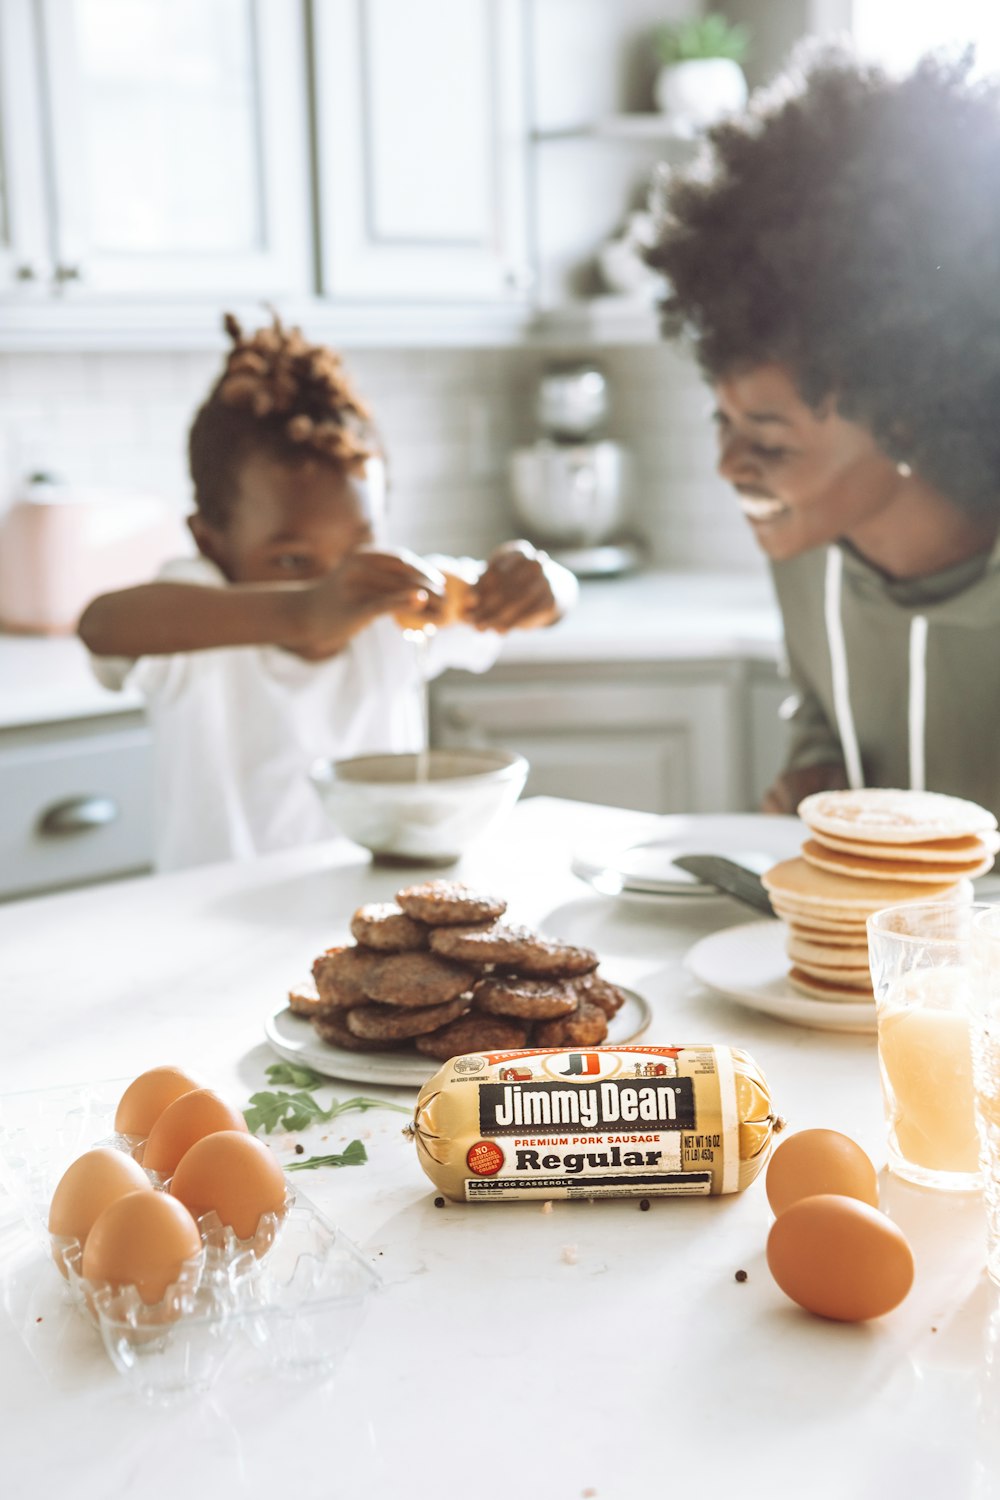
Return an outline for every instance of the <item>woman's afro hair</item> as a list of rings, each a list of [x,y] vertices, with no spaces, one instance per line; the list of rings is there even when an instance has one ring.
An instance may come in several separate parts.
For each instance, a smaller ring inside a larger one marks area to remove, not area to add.
[[[194,420],[189,435],[189,462],[198,510],[212,525],[224,525],[238,487],[240,466],[252,452],[264,452],[280,461],[294,464],[316,457],[343,472],[358,472],[377,450],[370,413],[352,387],[338,356],[328,347],[309,343],[298,328],[285,328],[276,314],[271,324],[246,335],[234,315],[226,313],[223,325],[233,344],[222,373]]]
[[[911,74],[899,79],[836,46],[798,52],[785,78],[754,96],[746,114],[711,129],[700,161],[668,181],[658,242],[648,258],[666,275],[665,332],[690,339],[709,381],[772,361],[786,368],[811,406],[833,394],[842,415],[865,426],[893,461],[903,461],[966,510],[988,514],[1000,504],[1000,84],[970,79],[971,57],[926,56]]]

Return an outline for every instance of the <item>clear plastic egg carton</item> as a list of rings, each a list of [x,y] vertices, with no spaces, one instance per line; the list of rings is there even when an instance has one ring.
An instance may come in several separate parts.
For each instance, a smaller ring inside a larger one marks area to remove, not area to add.
[[[115,1288],[85,1280],[80,1273],[81,1248],[77,1240],[54,1240],[47,1231],[48,1205],[57,1182],[72,1160],[98,1144],[131,1152],[137,1143],[108,1129],[125,1082],[0,1097],[0,1180],[18,1204],[46,1258],[59,1257],[66,1272],[66,1293],[98,1330],[111,1362],[140,1396],[157,1402],[209,1389],[238,1346],[254,1352],[251,1362],[291,1379],[322,1376],[337,1366],[353,1339],[380,1278],[361,1252],[302,1193],[288,1191],[284,1215],[264,1215],[252,1240],[240,1240],[211,1213],[198,1221],[203,1243],[201,1254],[185,1263],[179,1279],[156,1305],[144,1303],[134,1287]],[[148,1174],[159,1189],[165,1186],[155,1174]]]

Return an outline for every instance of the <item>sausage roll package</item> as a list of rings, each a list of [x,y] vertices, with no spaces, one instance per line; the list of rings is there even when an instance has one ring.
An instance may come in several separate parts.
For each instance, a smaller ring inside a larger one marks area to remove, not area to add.
[[[758,1175],[769,1157],[773,1132],[781,1126],[772,1111],[768,1086],[752,1059],[743,1051],[719,1045],[635,1046],[586,1050],[550,1049],[465,1054],[451,1059],[421,1088],[412,1129],[421,1166],[442,1194],[455,1201],[716,1195],[740,1191]]]

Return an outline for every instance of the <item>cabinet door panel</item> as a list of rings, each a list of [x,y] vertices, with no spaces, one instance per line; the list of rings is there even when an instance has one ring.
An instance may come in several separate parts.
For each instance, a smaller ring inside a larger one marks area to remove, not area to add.
[[[529,792],[569,796],[658,812],[716,812],[740,809],[742,799],[738,749],[738,695],[730,682],[664,682],[662,672],[631,682],[608,682],[595,673],[589,682],[541,678],[524,682],[446,679],[432,686],[432,733],[436,743],[447,745],[497,745],[520,751],[530,762]]]
[[[149,730],[142,728],[0,749],[0,897],[68,885],[147,867],[152,859],[152,759]]]
[[[58,282],[75,297],[98,293],[245,293],[302,291],[307,285],[309,256],[305,58],[299,10],[284,0],[180,0],[44,0],[42,40],[53,168]]]
[[[315,7],[315,59],[323,282],[326,293],[337,298],[458,301],[514,298],[523,294],[526,262],[526,129],[521,48],[523,21],[521,0],[431,0],[416,6],[409,0],[319,0]]]
[[[529,760],[530,770],[524,794],[551,796],[658,813],[687,811],[694,802],[692,767],[693,737],[685,727],[672,727],[661,730],[639,732],[627,737],[594,733],[544,736],[519,733],[516,747]]]
[[[0,294],[15,293],[19,301],[47,296],[51,261],[39,101],[37,39],[29,0],[4,0],[0,7]]]

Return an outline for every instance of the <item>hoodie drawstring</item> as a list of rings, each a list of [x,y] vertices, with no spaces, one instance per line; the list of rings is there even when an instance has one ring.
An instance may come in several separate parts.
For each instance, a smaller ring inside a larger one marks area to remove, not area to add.
[[[850,702],[849,680],[842,614],[843,556],[838,546],[828,548],[825,575],[824,610],[830,662],[835,715],[850,789],[864,788],[864,779],[855,725]],[[926,788],[925,743],[926,701],[926,653],[928,621],[926,616],[916,615],[911,621],[909,639],[908,728],[910,789],[922,791]]]
[[[911,621],[909,645],[909,677],[908,732],[910,776],[911,790],[922,791],[926,790],[925,761],[926,670],[926,651],[928,628],[927,616],[916,615]]]
[[[825,622],[830,659],[835,715],[849,786],[853,791],[864,787],[864,779],[855,726],[850,703],[846,652],[842,616],[842,588],[843,556],[838,546],[832,546],[827,550],[824,599]]]

